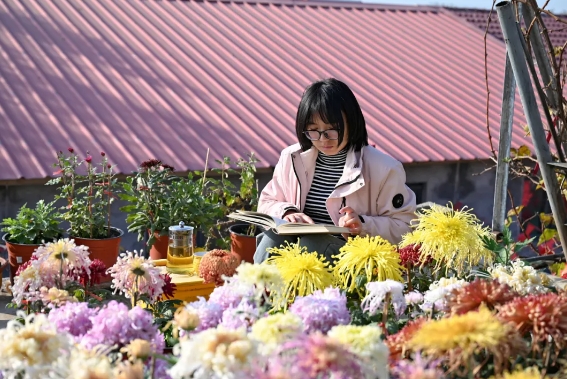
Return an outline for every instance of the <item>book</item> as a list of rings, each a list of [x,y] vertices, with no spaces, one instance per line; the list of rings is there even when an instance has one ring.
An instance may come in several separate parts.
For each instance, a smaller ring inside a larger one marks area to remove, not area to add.
[[[228,215],[229,218],[257,225],[269,230],[273,230],[276,234],[283,235],[321,234],[334,234],[351,233],[348,227],[340,227],[329,224],[292,223],[280,218],[270,216],[264,213],[248,211],[243,211],[237,210],[237,211]]]

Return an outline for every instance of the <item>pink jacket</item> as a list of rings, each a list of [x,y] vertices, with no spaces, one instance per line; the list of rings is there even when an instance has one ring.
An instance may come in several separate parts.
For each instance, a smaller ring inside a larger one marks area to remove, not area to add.
[[[409,222],[415,218],[416,202],[415,193],[405,185],[405,172],[400,162],[372,147],[366,146],[359,152],[349,151],[342,176],[326,203],[327,209],[336,226],[340,217],[339,210],[348,205],[364,219],[361,235],[379,235],[394,244],[399,243],[402,235],[410,231]],[[302,153],[298,143],[283,150],[274,171],[272,179],[262,191],[259,200],[258,211],[281,219],[286,211],[293,208],[303,211],[307,194],[312,183],[318,151],[313,148]]]

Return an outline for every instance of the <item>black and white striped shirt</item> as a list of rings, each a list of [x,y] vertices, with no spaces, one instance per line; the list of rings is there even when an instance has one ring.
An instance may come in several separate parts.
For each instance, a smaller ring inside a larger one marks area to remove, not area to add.
[[[304,213],[311,218],[315,223],[324,224],[334,224],[326,208],[326,201],[338,182],[343,173],[344,167],[346,161],[347,151],[344,150],[335,155],[329,156],[319,153],[317,158],[313,181],[308,192],[304,209]]]

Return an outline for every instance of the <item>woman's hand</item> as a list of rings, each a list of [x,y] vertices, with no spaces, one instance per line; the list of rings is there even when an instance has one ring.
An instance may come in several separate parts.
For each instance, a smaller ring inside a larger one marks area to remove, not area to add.
[[[289,222],[296,223],[307,223],[314,224],[313,220],[310,217],[303,213],[294,210],[290,210],[285,213],[283,219]]]
[[[347,206],[339,210],[339,213],[344,214],[339,220],[339,226],[344,227],[349,227],[351,235],[359,235],[362,230],[362,223],[359,216],[352,208]],[[343,237],[347,238],[349,236],[343,234]]]

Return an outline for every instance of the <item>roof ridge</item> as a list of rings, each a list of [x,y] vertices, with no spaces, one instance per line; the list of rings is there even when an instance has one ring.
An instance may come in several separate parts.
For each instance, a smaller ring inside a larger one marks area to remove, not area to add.
[[[353,0],[352,1],[348,0],[171,0],[169,1],[188,2],[193,2],[228,3],[243,4],[241,3],[262,4],[289,5],[304,6],[340,7],[351,8],[365,8],[385,10],[404,11],[435,12],[439,11],[444,7],[438,6],[416,5],[409,5],[391,4],[368,2]],[[156,1],[163,1],[161,0],[153,0]]]

